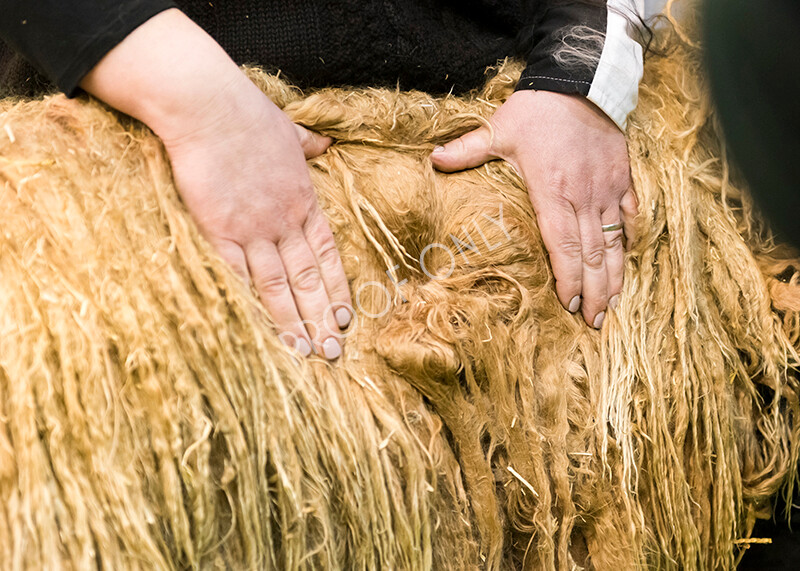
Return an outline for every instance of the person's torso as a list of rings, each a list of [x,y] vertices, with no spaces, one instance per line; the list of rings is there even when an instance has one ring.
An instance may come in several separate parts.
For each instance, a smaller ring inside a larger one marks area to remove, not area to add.
[[[361,86],[398,85],[403,89],[418,89],[434,93],[463,92],[483,85],[485,68],[514,53],[517,34],[531,18],[522,5],[537,4],[534,0],[203,0],[175,0],[179,7],[213,37],[238,64],[255,64],[272,71],[280,71],[290,81],[304,88],[337,85]],[[31,96],[53,88],[31,65],[0,42],[0,91],[9,94]]]
[[[315,0],[253,0],[237,1],[177,0],[180,7],[215,38],[238,64],[250,63],[281,71],[292,81],[305,88],[329,85],[399,85],[405,89],[415,88],[433,92],[463,91],[482,85],[485,68],[513,52],[515,38],[523,23],[519,0],[357,0],[353,1]]]

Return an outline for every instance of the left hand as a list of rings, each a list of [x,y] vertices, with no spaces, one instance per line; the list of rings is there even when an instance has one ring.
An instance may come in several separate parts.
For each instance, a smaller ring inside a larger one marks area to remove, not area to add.
[[[633,220],[637,212],[637,201],[631,185],[630,166],[624,134],[601,110],[582,96],[540,91],[517,91],[497,110],[491,120],[494,136],[487,127],[481,127],[435,150],[431,156],[434,167],[445,172],[474,168],[494,159],[505,159],[520,173],[526,183],[545,246],[548,250],[556,283],[556,293],[563,306],[574,314],[580,309],[587,324],[599,329],[602,325],[607,307],[616,307],[623,282],[624,257],[623,238],[633,239]],[[601,226],[622,223],[625,230],[603,232]]]

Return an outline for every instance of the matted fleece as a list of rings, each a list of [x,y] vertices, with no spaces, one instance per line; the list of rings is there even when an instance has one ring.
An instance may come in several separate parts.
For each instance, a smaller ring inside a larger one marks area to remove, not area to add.
[[[428,158],[431,148],[480,125],[511,93],[522,66],[511,62],[492,71],[485,88],[464,98],[382,89],[327,89],[306,94],[259,70],[247,70],[255,82],[296,122],[336,138],[331,150],[309,162],[313,182],[339,246],[357,307],[356,319],[344,336],[344,356],[334,363],[302,358],[280,343],[260,302],[201,237],[176,192],[162,144],[147,128],[86,97],[0,101],[0,569],[560,569],[732,569],[758,517],[770,517],[772,497],[791,487],[800,450],[797,370],[800,322],[800,264],[771,240],[728,165],[694,47],[671,32],[659,40],[666,53],[648,58],[638,106],[626,131],[639,210],[636,238],[626,258],[624,291],[599,333],[561,307],[524,183],[502,160],[458,174],[435,173]]]

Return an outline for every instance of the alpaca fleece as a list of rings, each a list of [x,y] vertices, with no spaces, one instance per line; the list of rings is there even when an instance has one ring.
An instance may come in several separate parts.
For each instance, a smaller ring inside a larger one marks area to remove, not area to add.
[[[511,94],[522,66],[511,62],[497,69],[482,91],[463,98],[435,98],[419,92],[328,89],[307,95],[258,70],[248,70],[254,80],[293,120],[337,139],[329,152],[309,162],[314,184],[340,248],[358,310],[340,361],[302,360],[281,344],[260,304],[198,233],[175,191],[163,146],[148,129],[87,98],[72,101],[60,96],[0,103],[0,569],[625,569],[732,569],[758,517],[770,517],[772,496],[791,489],[800,450],[797,368],[800,319],[800,263],[772,242],[728,166],[693,47],[674,33],[660,38],[670,55],[651,57],[627,136],[640,213],[619,305],[598,333],[560,307],[530,201],[520,177],[501,160],[456,175],[434,173],[427,156],[432,148],[479,125]]]

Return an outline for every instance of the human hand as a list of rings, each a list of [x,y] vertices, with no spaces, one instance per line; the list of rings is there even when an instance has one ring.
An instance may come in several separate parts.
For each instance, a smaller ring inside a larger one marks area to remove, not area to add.
[[[342,355],[338,332],[350,322],[352,306],[348,284],[331,230],[318,206],[305,160],[323,153],[331,141],[293,124],[239,69],[211,38],[178,10],[166,10],[139,27],[97,65],[81,83],[83,88],[115,107],[143,121],[161,137],[169,155],[177,188],[201,232],[242,277],[252,280],[284,341],[306,356],[314,350],[330,360]]]
[[[305,161],[324,153],[331,140],[291,123],[284,113],[258,90],[245,78],[248,84],[237,88],[245,92],[224,98],[229,108],[219,113],[207,114],[204,120],[193,123],[191,130],[182,136],[163,139],[171,161],[175,182],[186,205],[204,236],[244,279],[252,281],[280,331],[282,339],[306,356],[312,351],[333,360],[342,353],[336,334],[350,322],[350,295],[347,281],[331,230],[317,203]]]
[[[526,183],[545,246],[548,250],[556,284],[556,293],[563,306],[574,314],[580,309],[586,323],[598,329],[602,326],[607,306],[616,307],[623,282],[624,257],[623,238],[633,239],[633,220],[637,212],[637,201],[631,185],[629,159],[624,135],[606,115],[584,97],[541,91],[517,91],[498,109],[490,121],[493,133],[486,127],[481,127],[435,150],[431,156],[434,166],[441,171],[450,172],[474,167],[498,158],[508,161],[521,175]],[[602,226],[621,223],[624,229],[604,232]]]

